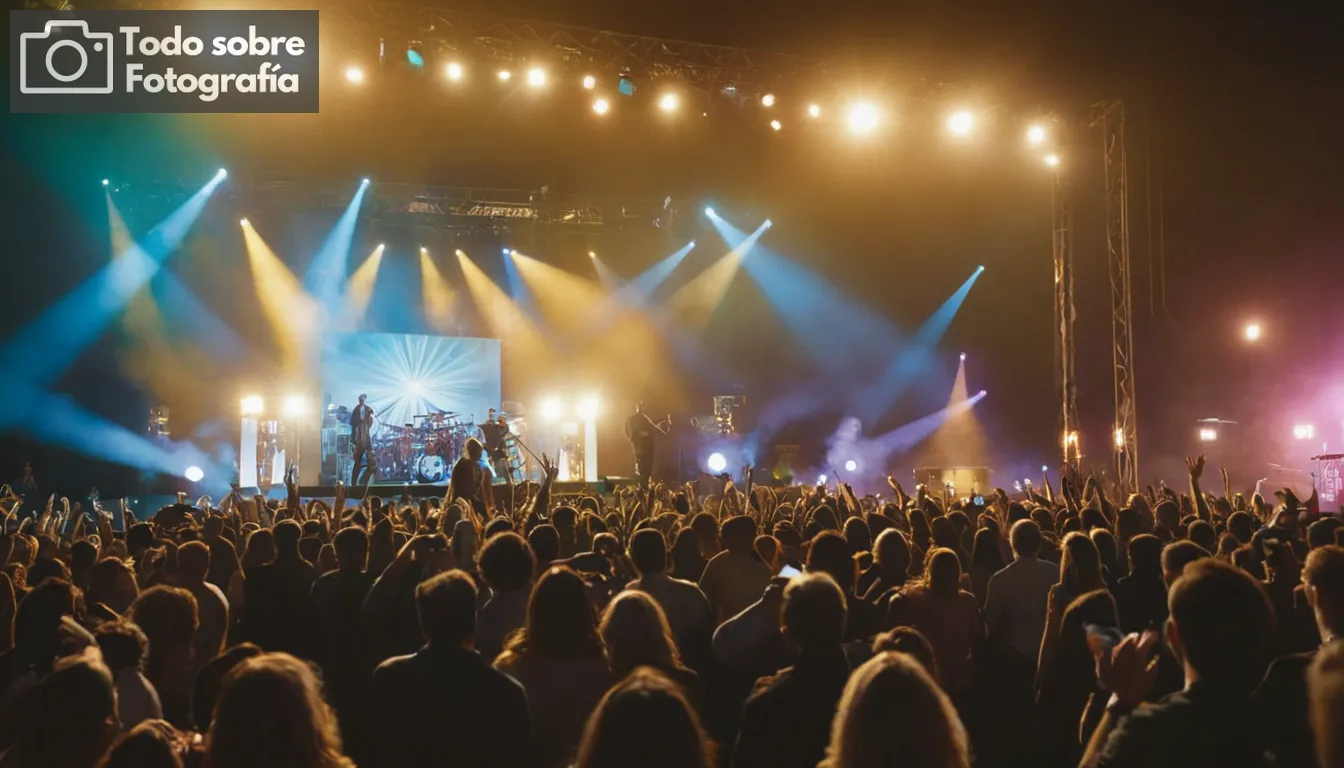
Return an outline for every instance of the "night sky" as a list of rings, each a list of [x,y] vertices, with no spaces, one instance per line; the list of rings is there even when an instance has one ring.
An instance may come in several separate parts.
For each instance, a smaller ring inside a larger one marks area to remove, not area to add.
[[[1213,416],[1241,422],[1249,472],[1269,461],[1302,464],[1283,437],[1296,420],[1335,425],[1320,432],[1336,449],[1344,440],[1344,196],[1336,190],[1344,168],[1340,14],[1308,4],[894,3],[707,3],[556,3],[464,0],[449,7],[655,36],[783,51],[821,59],[837,77],[897,92],[903,78],[990,87],[1018,114],[1049,108],[1065,114],[1105,97],[1122,96],[1129,107],[1132,245],[1143,475],[1175,473],[1176,458],[1192,448],[1193,419]],[[10,272],[10,308],[0,332],[11,332],[94,270],[107,249],[101,195],[71,189],[103,175],[146,181],[226,166],[251,178],[348,179],[366,175],[398,181],[555,189],[648,198],[674,193],[775,220],[769,246],[823,273],[844,291],[909,330],[931,311],[981,262],[988,268],[943,342],[948,357],[967,349],[971,387],[992,393],[977,412],[1006,464],[1025,465],[1051,459],[1057,409],[1051,377],[1049,179],[1008,152],[946,153],[904,129],[895,146],[864,156],[837,138],[726,128],[675,132],[629,122],[604,132],[494,104],[425,104],[396,91],[356,104],[327,80],[321,117],[6,116],[4,170],[16,193],[2,229]],[[1111,422],[1110,333],[1097,158],[1078,158],[1079,401],[1086,434],[1103,441]],[[757,343],[782,332],[778,324],[751,316],[770,309],[744,292],[710,348],[743,366],[755,392],[782,388],[791,375],[843,380],[844,371],[807,371],[785,344]],[[90,392],[89,377],[111,377],[112,344],[105,344],[79,363],[61,386],[102,413],[139,427],[118,401],[135,395],[128,382]],[[1264,321],[1267,339],[1254,349],[1240,342],[1240,328],[1251,317]],[[207,301],[227,318],[246,297],[212,295]],[[0,474],[16,474],[26,448],[9,447]],[[657,257],[650,250],[623,272],[633,274]],[[935,114],[939,104],[928,102],[909,112]],[[1096,156],[1100,140],[1090,134],[1083,147]]]

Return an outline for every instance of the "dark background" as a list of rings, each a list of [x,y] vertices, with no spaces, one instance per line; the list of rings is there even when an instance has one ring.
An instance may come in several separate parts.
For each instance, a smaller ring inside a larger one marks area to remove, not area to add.
[[[553,88],[543,100],[501,96],[486,86],[458,95],[388,70],[358,91],[342,83],[343,57],[370,62],[376,39],[324,41],[322,113],[316,116],[6,116],[4,172],[12,195],[3,226],[9,293],[2,331],[7,335],[106,262],[106,223],[99,177],[132,185],[173,177],[201,181],[221,165],[244,179],[377,180],[510,187],[658,199],[670,193],[690,213],[710,202],[734,219],[775,221],[765,244],[819,272],[909,332],[981,263],[988,267],[941,345],[946,360],[968,351],[970,388],[991,391],[975,413],[995,446],[995,467],[1034,467],[1054,457],[1057,403],[1052,381],[1049,176],[1021,151],[1016,119],[1049,112],[1068,125],[1093,101],[1119,95],[1128,104],[1140,448],[1143,476],[1176,478],[1178,457],[1193,449],[1194,419],[1214,417],[1239,421],[1234,452],[1247,484],[1272,461],[1304,468],[1304,447],[1287,440],[1292,424],[1308,420],[1336,448],[1344,414],[1344,257],[1340,253],[1341,89],[1338,11],[1308,4],[894,3],[542,3],[518,0],[451,7],[667,37],[792,52],[825,60],[837,94],[875,92],[888,96],[901,124],[892,134],[865,146],[824,127],[770,132],[755,108],[718,109],[707,119],[670,125],[617,103],[610,120],[594,121],[578,88]],[[1079,399],[1087,453],[1106,463],[1113,407],[1109,307],[1101,212],[1100,138],[1079,130],[1067,157],[1077,185]],[[804,377],[843,386],[850,372],[813,370],[749,280],[739,277],[704,342],[760,400]],[[124,343],[110,333],[59,384],[90,408],[139,430],[146,396],[118,367]],[[242,250],[217,249],[208,265],[177,255],[169,264],[218,314],[266,349],[246,275],[228,277]],[[953,90],[921,88],[919,99],[901,100],[911,82],[960,84],[996,105],[986,138],[972,147],[949,147],[936,128]],[[42,473],[113,472],[17,439],[7,442],[0,475],[17,475],[23,455],[43,458]],[[940,363],[924,392],[906,398],[880,430],[930,411],[945,399],[952,367]],[[631,276],[670,250],[652,241],[621,245],[607,264]],[[541,238],[534,255],[577,270],[590,243]],[[785,438],[817,446],[840,414],[822,414]],[[1239,336],[1250,316],[1265,322],[1266,341],[1248,348]],[[202,219],[203,231],[237,221],[237,211],[222,205]],[[268,364],[264,353],[235,377],[253,377]],[[781,90],[781,106],[810,97]],[[143,206],[141,227],[158,220],[151,206]]]

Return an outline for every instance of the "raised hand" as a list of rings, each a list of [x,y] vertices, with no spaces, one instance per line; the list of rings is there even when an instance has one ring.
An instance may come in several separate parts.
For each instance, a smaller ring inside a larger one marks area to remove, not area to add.
[[[1204,454],[1194,458],[1187,457],[1186,462],[1188,468],[1191,481],[1198,482],[1204,470],[1206,462]]]
[[[1153,653],[1157,645],[1158,633],[1148,630],[1141,635],[1130,634],[1108,652],[1095,653],[1097,678],[1101,688],[1112,692],[1123,707],[1132,709],[1142,704],[1155,683],[1157,675],[1157,656]]]

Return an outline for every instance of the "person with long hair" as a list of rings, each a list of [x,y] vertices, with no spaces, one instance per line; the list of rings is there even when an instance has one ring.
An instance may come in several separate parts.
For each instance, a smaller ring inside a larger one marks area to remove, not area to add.
[[[657,602],[644,592],[628,590],[618,594],[608,605],[599,624],[599,634],[606,649],[614,679],[622,679],[639,667],[650,667],[656,669],[681,686],[683,691],[692,702],[698,703],[700,696],[698,677],[695,672],[683,665],[664,612]]]
[[[595,708],[610,683],[611,675],[602,643],[597,631],[597,618],[584,581],[575,571],[563,566],[553,566],[541,575],[533,589],[524,627],[509,637],[501,654],[495,661],[495,667],[519,682],[526,692],[533,725],[538,764],[546,768],[565,765],[572,757],[584,722]]]
[[[988,592],[988,582],[993,575],[1006,567],[1002,551],[999,545],[999,538],[995,531],[989,528],[981,528],[974,535],[969,573],[972,593],[976,598],[978,606],[983,611]]]
[[[199,624],[197,603],[192,593],[184,589],[157,585],[140,594],[130,610],[130,617],[148,639],[148,651],[145,661],[145,674],[158,694],[164,718],[178,728],[191,728],[191,705],[195,671],[192,665],[192,655]]]
[[[678,685],[661,672],[649,667],[640,667],[611,688],[601,700],[585,726],[575,768],[708,768],[714,767],[713,747],[694,709],[689,703]]]
[[[874,562],[871,570],[876,571],[877,575],[863,595],[863,599],[877,606],[883,616],[891,599],[908,582],[911,557],[911,547],[904,533],[894,528],[889,528],[878,535],[874,543]]]
[[[1100,588],[1080,596],[1067,607],[1061,620],[1055,650],[1040,677],[1042,682],[1037,702],[1045,737],[1042,753],[1038,757],[1044,765],[1076,766],[1082,753],[1082,749],[1101,711],[1095,707],[1090,711],[1093,716],[1084,721],[1084,715],[1089,712],[1089,703],[1098,692],[1094,670],[1095,661],[1088,634],[1089,625],[1108,628],[1119,634],[1119,623],[1115,603],[1110,593]]]
[[[1049,662],[1059,637],[1060,625],[1065,609],[1078,597],[1089,592],[1107,588],[1101,567],[1100,557],[1094,542],[1085,534],[1075,531],[1065,536],[1062,542],[1058,581],[1048,594],[1046,622],[1037,663],[1035,690],[1039,693],[1042,680],[1041,675]]]
[[[975,682],[971,656],[972,645],[982,636],[980,613],[974,596],[960,588],[961,573],[960,560],[955,551],[945,548],[936,548],[930,552],[923,583],[905,589],[891,601],[887,618],[887,626],[909,626],[915,628],[929,640],[935,650],[944,688],[955,699],[970,692]]]
[[[848,681],[833,723],[828,755],[820,768],[868,768],[878,766],[901,766],[905,768],[970,768],[968,739],[955,709],[947,697],[919,662],[902,652],[882,652],[859,667]]]
[[[186,738],[166,721],[151,718],[142,722],[123,734],[113,743],[96,768],[183,768],[182,756],[188,747]]]
[[[344,754],[335,716],[324,700],[317,678],[309,665],[288,654],[269,653],[244,660],[226,676],[216,704],[212,723],[205,740],[204,768],[257,768],[261,766],[284,766],[288,768],[353,768],[353,762]]]

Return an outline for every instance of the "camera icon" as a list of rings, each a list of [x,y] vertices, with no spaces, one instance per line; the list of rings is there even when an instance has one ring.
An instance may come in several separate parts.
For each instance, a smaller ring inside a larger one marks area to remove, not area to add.
[[[113,35],[109,32],[90,32],[87,20],[48,20],[42,32],[25,32],[20,35],[19,67],[20,71],[20,92],[27,94],[107,94],[113,92]],[[72,72],[59,71],[55,65],[54,54],[65,48],[73,49],[78,55],[80,65]],[[47,76],[60,85],[30,85],[29,70],[30,66],[35,70],[42,66]],[[106,65],[101,76],[94,78],[84,78],[89,70],[91,56],[105,58]]]

